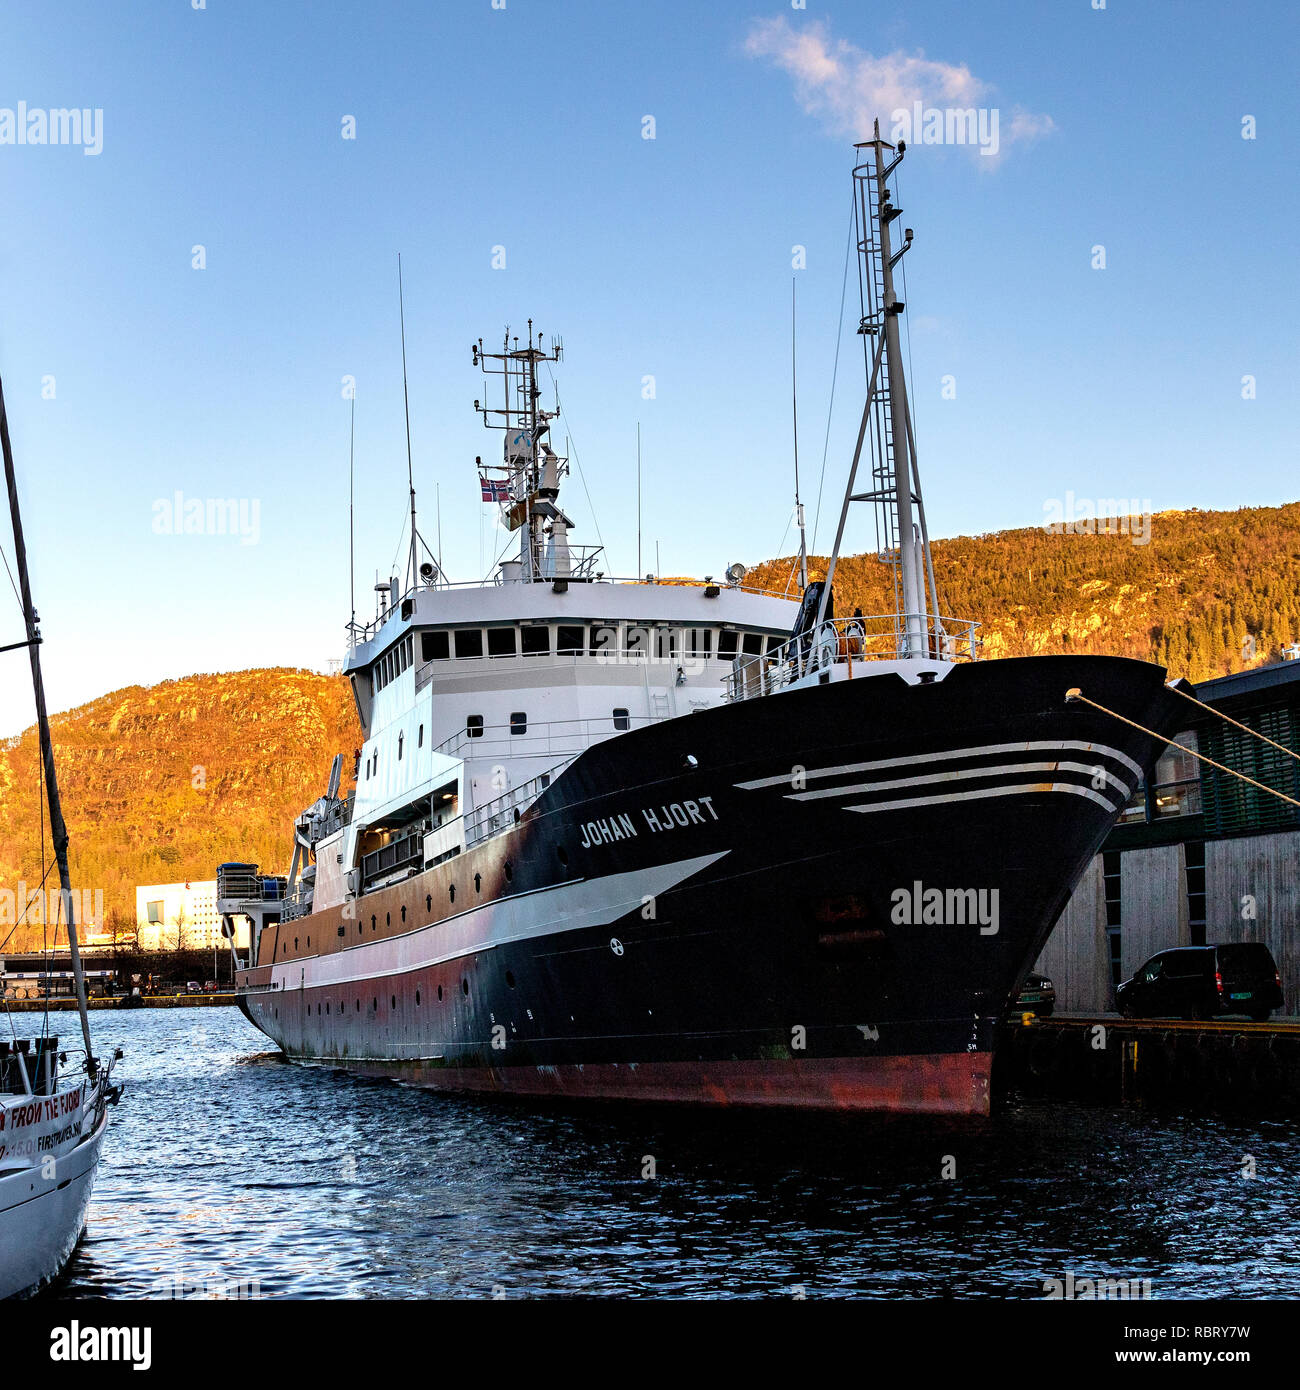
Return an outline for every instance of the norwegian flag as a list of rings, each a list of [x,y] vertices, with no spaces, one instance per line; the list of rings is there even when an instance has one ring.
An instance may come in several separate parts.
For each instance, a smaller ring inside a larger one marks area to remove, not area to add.
[[[482,502],[506,502],[510,500],[508,482],[504,480],[494,480],[480,474]]]

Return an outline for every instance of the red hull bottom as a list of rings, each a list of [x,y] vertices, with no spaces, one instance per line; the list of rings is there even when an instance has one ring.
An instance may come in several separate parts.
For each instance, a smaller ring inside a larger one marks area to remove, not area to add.
[[[443,1091],[567,1099],[592,1099],[718,1106],[783,1108],[820,1111],[965,1116],[989,1115],[991,1056],[986,1052],[851,1059],[770,1060],[569,1065],[540,1067],[451,1068],[429,1063],[355,1059],[318,1059],[360,1075],[388,1078],[414,1086]]]

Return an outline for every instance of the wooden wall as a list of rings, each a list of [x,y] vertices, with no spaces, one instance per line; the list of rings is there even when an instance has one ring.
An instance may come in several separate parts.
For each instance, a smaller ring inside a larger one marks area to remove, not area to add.
[[[1121,864],[1121,978],[1128,979],[1149,958],[1162,950],[1191,944],[1185,886],[1185,859],[1183,846],[1177,844],[1122,852]]]
[[[1099,854],[1090,863],[1052,932],[1033,970],[1052,979],[1055,986],[1058,1011],[1094,1013],[1110,1010],[1114,1002],[1109,973],[1102,862]]]
[[[1300,833],[1281,832],[1223,840],[1206,843],[1207,942],[1263,941],[1268,946],[1277,963],[1282,980],[1284,1014],[1300,1013]],[[1254,918],[1244,914],[1246,897],[1254,899]]]

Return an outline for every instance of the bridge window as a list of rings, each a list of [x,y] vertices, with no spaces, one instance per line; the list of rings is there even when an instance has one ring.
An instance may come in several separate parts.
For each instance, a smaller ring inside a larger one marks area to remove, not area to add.
[[[477,714],[467,716],[466,725],[466,733],[469,738],[478,738],[483,736],[484,728],[484,716]]]
[[[466,658],[481,657],[483,653],[483,634],[481,629],[471,629],[467,628],[455,630],[455,653],[457,658]]]
[[[550,627],[545,625],[534,624],[522,626],[521,630],[522,652],[523,656],[544,655],[550,654]]]
[[[527,716],[526,712],[512,712],[510,716],[510,731],[511,735],[521,735],[527,733]]]
[[[619,630],[616,623],[592,624],[590,631],[589,654],[593,656],[603,656],[617,652],[619,644]]]
[[[693,658],[700,659],[707,658],[711,655],[712,630],[707,628],[695,628],[688,630],[686,634],[686,652]]]
[[[743,637],[742,650],[746,656],[756,656],[761,655],[763,646],[763,635],[756,633],[745,633]]]
[[[626,708],[615,708],[613,711],[613,720],[615,731],[626,731],[630,729],[630,711]]]
[[[738,635],[735,630],[723,629],[718,633],[717,653],[720,660],[733,661],[737,653],[737,643]]]
[[[448,659],[450,654],[449,641],[449,634],[445,631],[426,631],[421,634],[421,646],[422,660],[427,661]]]
[[[574,626],[562,625],[557,628],[557,655],[580,655],[584,653],[585,645],[585,628],[581,626]]]
[[[516,629],[512,626],[488,628],[487,633],[488,655],[492,657],[514,657],[517,653]]]
[[[629,656],[635,659],[645,659],[649,657],[650,651],[650,633],[648,627],[629,625],[627,632],[626,647]]]

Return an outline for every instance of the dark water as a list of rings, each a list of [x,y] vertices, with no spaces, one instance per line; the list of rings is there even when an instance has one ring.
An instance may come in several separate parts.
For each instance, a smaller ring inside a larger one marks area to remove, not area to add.
[[[1151,1279],[1151,1297],[1300,1297],[1300,1125],[1185,1118],[1053,1104],[1014,1104],[987,1122],[963,1126],[680,1113],[637,1109],[543,1110],[449,1098],[284,1063],[233,1008],[96,1013],[97,1044],[123,1046],[127,1091],[111,1129],[84,1239],[63,1295],[148,1297],[161,1281],[226,1290],[245,1280],[265,1297],[720,1296],[925,1296],[1042,1298],[1042,1280],[1059,1275]],[[1248,1154],[1258,1176],[1241,1176]],[[940,1176],[946,1154],[957,1175]],[[657,1175],[641,1176],[650,1155]]]

